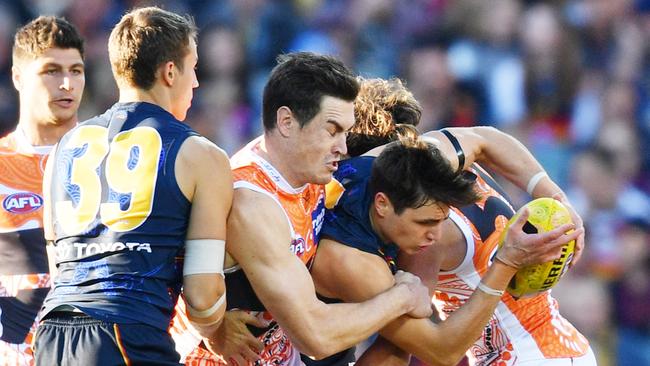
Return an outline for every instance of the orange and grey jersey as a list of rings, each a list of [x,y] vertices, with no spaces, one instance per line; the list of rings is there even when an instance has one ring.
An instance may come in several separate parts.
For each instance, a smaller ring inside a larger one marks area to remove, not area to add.
[[[287,243],[287,249],[299,257],[304,264],[309,267],[316,252],[316,248],[324,214],[324,189],[322,185],[308,184],[299,188],[293,188],[272,165],[256,153],[260,139],[256,139],[232,157],[231,162],[233,169],[234,189],[247,189],[264,194],[277,203],[282,208],[291,231],[291,243]],[[261,355],[261,360],[255,365],[301,365],[300,355],[285,332],[275,321],[255,294],[244,272],[237,268],[226,269],[227,303],[228,309],[237,309],[249,311],[259,317],[271,321],[270,327],[261,330],[251,327],[251,331],[263,342],[265,348]],[[219,358],[198,347],[186,360],[187,365],[214,365],[223,364]],[[177,343],[188,344],[181,339],[185,337],[191,338],[192,334],[186,331],[184,335],[175,334],[177,329],[171,329]],[[181,330],[183,321],[175,321]]]
[[[557,301],[552,297],[550,290],[533,296],[517,300],[507,293],[503,296],[492,317],[484,329],[482,334],[467,352],[473,365],[515,365],[520,362],[557,358],[566,358],[582,356],[589,351],[588,341],[565,319],[560,315]],[[498,185],[479,167],[475,165],[471,171],[477,175],[477,185],[482,197],[478,203],[458,209],[453,208],[449,216],[463,233],[467,247],[465,258],[457,268],[439,273],[435,297],[436,306],[444,312],[444,318],[456,310],[466,302],[487,270],[497,249],[499,240],[509,219],[513,216],[514,212],[510,204],[498,190]]]
[[[42,223],[43,210],[42,183],[44,168],[51,146],[32,146],[27,140],[21,129],[19,129],[0,140],[0,325],[0,366],[33,365],[33,354],[30,346],[37,316],[50,286],[47,256]]]

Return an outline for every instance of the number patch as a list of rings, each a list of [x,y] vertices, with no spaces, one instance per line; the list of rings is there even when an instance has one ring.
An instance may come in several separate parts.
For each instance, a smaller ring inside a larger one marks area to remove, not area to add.
[[[139,127],[117,134],[109,145],[107,128],[99,126],[85,126],[77,129],[57,154],[63,154],[56,169],[63,175],[63,183],[71,200],[59,201],[54,204],[55,219],[69,236],[82,233],[97,219],[98,213],[100,221],[113,231],[122,232],[132,230],[143,224],[151,213],[158,171],[158,164],[162,147],[161,137],[155,129],[150,127]],[[103,190],[100,175],[101,166],[105,159],[104,177],[108,191],[102,203]]]

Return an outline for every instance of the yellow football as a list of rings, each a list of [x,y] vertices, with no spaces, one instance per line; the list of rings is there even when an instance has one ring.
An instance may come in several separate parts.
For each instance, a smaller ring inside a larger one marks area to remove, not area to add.
[[[561,256],[555,260],[540,264],[527,266],[519,269],[508,286],[507,291],[516,298],[532,295],[549,289],[556,285],[567,270],[572,260],[575,248],[575,241],[570,241],[563,246]],[[536,233],[547,232],[567,223],[572,223],[570,213],[562,203],[552,198],[538,198],[524,205],[529,208],[529,218],[523,229],[526,233]],[[520,216],[517,214],[511,218],[502,235],[499,246],[501,246],[508,227]]]

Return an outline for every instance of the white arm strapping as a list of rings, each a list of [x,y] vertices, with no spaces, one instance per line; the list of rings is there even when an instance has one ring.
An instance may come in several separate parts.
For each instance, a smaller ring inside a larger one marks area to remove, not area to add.
[[[531,197],[533,194],[533,192],[537,185],[543,178],[548,176],[546,172],[544,171],[540,171],[531,177],[527,185],[527,192]]]
[[[192,324],[205,327],[213,325],[221,321],[222,319],[221,317],[210,323],[209,324],[197,323],[195,319],[201,319],[208,318],[217,312],[221,306],[225,303],[226,299],[226,293],[224,292],[216,302],[208,309],[200,311],[193,308],[186,301],[186,310]]]
[[[225,255],[225,241],[213,239],[198,239],[194,240],[187,240],[185,247],[185,254],[183,270],[183,276],[198,274],[212,274],[217,273],[223,275],[223,271]]]

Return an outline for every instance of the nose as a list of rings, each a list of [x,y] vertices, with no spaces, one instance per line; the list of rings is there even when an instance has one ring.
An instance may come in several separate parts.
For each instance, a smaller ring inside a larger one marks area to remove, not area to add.
[[[71,86],[70,77],[68,76],[64,76],[61,84],[59,87],[59,89],[70,91],[71,90]]]
[[[334,148],[334,152],[339,154],[342,155],[347,155],[347,151],[346,136],[348,136],[344,133],[341,133],[339,138],[337,140]]]
[[[440,225],[435,225],[437,226],[432,227],[427,231],[426,236],[427,241],[430,241],[434,243],[440,240],[442,232]]]

